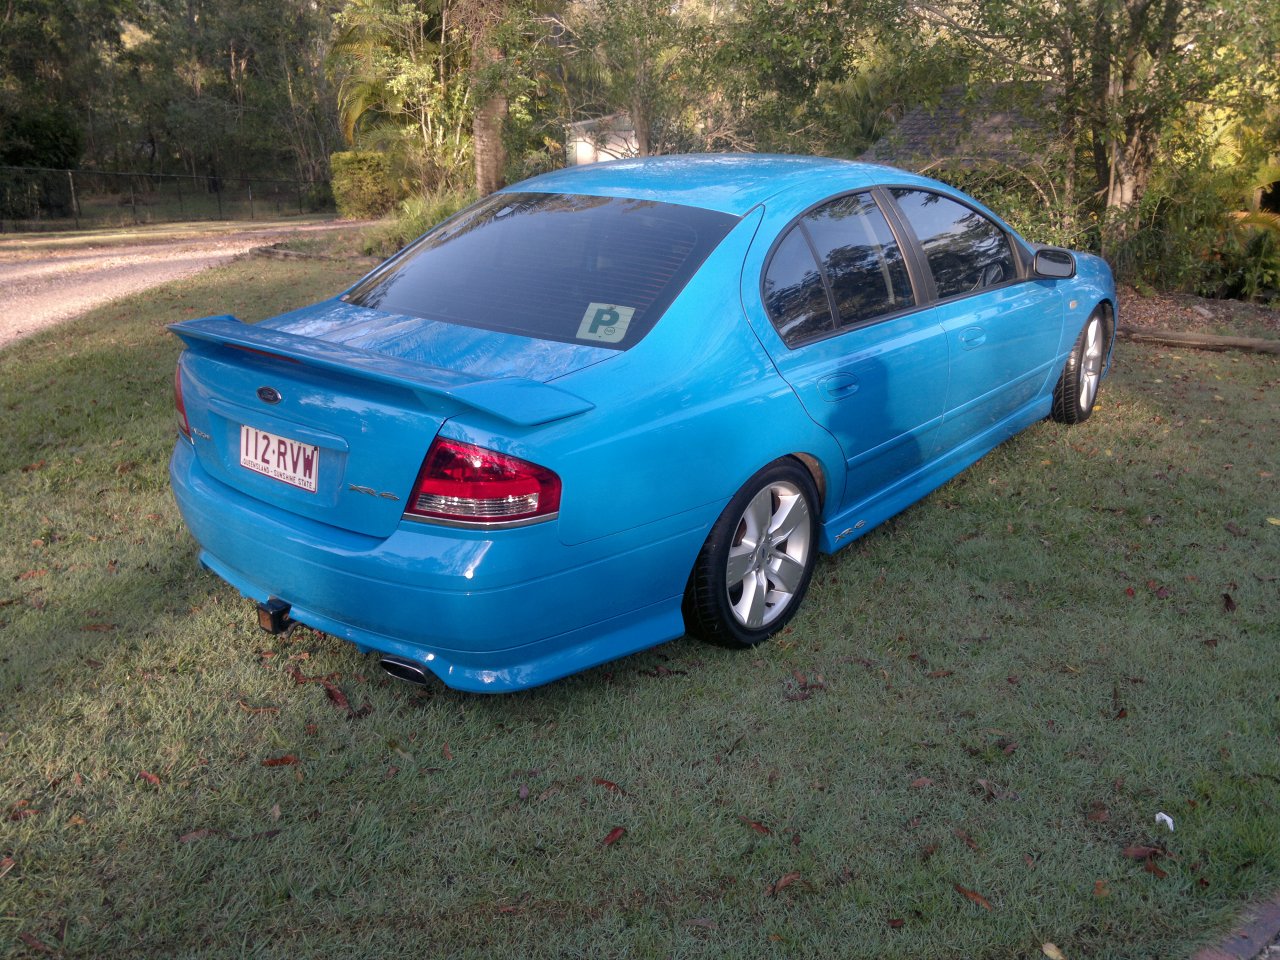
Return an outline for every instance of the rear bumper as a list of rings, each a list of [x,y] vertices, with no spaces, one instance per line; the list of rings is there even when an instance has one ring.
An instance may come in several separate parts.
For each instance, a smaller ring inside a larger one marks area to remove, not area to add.
[[[180,440],[171,459],[170,479],[179,510],[201,548],[200,562],[247,597],[260,602],[275,596],[291,604],[291,618],[369,649],[414,659],[452,688],[502,693],[541,684],[682,635],[685,629],[679,608],[688,572],[719,506],[713,505],[571,548],[559,542],[555,521],[489,533],[405,521],[386,539],[363,536],[300,517],[240,494],[203,472],[189,444]]]

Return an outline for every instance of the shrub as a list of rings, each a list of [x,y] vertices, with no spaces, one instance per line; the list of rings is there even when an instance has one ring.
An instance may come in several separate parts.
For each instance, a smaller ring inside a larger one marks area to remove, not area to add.
[[[429,195],[413,195],[401,202],[396,219],[388,224],[379,225],[366,232],[363,245],[366,253],[379,256],[389,256],[436,224],[448,218],[475,200],[474,191],[447,190]]]
[[[365,151],[351,151],[332,154],[330,158],[332,189],[338,212],[341,217],[362,219],[381,217],[392,209],[397,198],[388,158],[380,153]]]

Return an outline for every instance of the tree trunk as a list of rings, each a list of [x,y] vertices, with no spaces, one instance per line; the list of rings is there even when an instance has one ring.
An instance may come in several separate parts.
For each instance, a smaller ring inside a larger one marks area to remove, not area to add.
[[[498,94],[477,105],[473,121],[473,146],[476,188],[480,196],[485,196],[505,186],[503,173],[506,161],[506,152],[502,137],[503,123],[509,105],[505,95]]]

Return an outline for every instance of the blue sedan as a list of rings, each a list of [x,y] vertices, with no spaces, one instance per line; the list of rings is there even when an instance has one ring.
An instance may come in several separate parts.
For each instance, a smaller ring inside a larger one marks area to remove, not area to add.
[[[532,687],[691,632],[729,646],[752,647],[786,625],[805,596],[819,552],[835,552],[942,484],[1006,439],[1046,416],[1071,425],[1088,419],[1109,362],[1116,322],[1114,279],[1098,257],[1027,243],[982,204],[936,181],[882,166],[787,156],[708,155],[621,161],[554,172],[494,193],[429,232],[339,296],[252,326],[222,315],[172,325],[186,346],[174,377],[179,437],[171,464],[172,490],[206,567],[257,603],[261,626],[278,632],[298,621],[376,652],[390,674],[477,692]]]

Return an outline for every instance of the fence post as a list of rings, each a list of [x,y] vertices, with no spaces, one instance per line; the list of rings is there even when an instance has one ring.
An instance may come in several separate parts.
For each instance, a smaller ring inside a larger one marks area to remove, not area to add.
[[[130,195],[130,200],[132,211],[134,224],[138,225],[138,219],[136,203],[136,195],[132,176],[129,177]]]
[[[77,230],[80,230],[80,216],[73,175],[72,171],[68,168],[67,173],[70,188],[71,198],[71,202]]]
[[[303,206],[301,184],[295,181],[295,189],[297,197],[299,215],[303,215]]]
[[[185,218],[185,212],[181,187],[182,176],[180,175],[175,177],[175,184],[176,184],[180,218]]]
[[[248,181],[248,195],[250,207],[251,220],[255,219],[254,210],[254,203],[252,187],[252,181]]]
[[[218,206],[219,220],[224,219],[220,183],[221,182],[219,178],[214,178],[213,183]]]

